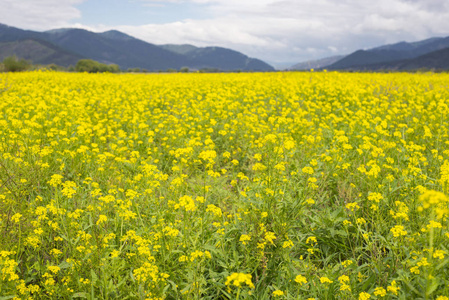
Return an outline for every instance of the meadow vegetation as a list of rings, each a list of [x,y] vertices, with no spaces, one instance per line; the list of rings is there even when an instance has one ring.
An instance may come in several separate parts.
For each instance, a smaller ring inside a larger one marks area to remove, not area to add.
[[[84,74],[37,71],[32,73],[0,73],[0,299],[396,299],[449,299],[449,232],[448,228],[449,142],[449,74],[373,74],[322,72],[317,73],[189,74]]]

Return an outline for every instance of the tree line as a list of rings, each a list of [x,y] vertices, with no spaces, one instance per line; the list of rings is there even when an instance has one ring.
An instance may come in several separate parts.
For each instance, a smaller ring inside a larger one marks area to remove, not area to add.
[[[113,73],[127,72],[138,73],[146,73],[150,71],[140,68],[130,68],[126,70],[121,70],[119,66],[115,64],[106,64],[90,59],[80,59],[75,66],[63,67],[55,64],[45,65],[34,65],[31,61],[17,58],[16,56],[11,56],[4,58],[0,64],[0,72],[17,72],[40,69],[48,69],[57,71],[76,72],[99,73],[106,73],[104,72]],[[156,72],[160,72],[177,73],[175,72],[187,73],[192,71],[187,67],[183,67],[178,70],[171,68],[164,70],[159,70]],[[194,71],[207,73],[220,72],[220,70],[215,68],[203,68],[205,69],[196,70]]]

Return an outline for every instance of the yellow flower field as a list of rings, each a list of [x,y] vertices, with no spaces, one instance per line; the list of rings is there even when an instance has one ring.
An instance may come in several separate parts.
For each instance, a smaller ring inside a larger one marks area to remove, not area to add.
[[[329,72],[228,74],[75,74],[40,71],[0,75],[0,299],[429,299],[448,300],[449,292],[449,74],[370,74]]]

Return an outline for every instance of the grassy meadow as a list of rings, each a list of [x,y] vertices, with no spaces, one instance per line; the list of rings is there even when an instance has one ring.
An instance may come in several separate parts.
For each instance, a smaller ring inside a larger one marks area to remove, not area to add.
[[[229,74],[78,74],[38,71],[34,72],[0,74],[0,299],[409,299],[449,300],[449,74],[371,74],[326,72]]]

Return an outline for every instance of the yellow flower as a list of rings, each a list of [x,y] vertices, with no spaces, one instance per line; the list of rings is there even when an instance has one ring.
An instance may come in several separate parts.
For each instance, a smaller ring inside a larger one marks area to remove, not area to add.
[[[351,260],[346,260],[341,263],[342,264],[344,268],[346,268],[352,264],[353,264],[353,261]]]
[[[301,275],[297,275],[294,281],[300,284],[301,285],[306,284],[307,282],[307,281],[306,277],[305,277]]]
[[[384,297],[386,296],[386,290],[382,287],[376,287],[373,293],[375,296]]]
[[[58,174],[55,174],[51,176],[51,180],[47,182],[50,186],[56,187],[62,183],[62,180],[63,176]]]
[[[277,290],[273,291],[272,295],[275,297],[282,296],[284,295],[284,292],[280,290]]]
[[[398,237],[407,235],[407,231],[404,230],[404,226],[400,225],[397,225],[390,229],[394,237]]]
[[[349,278],[347,275],[340,275],[342,276],[338,277],[338,280],[341,284],[349,282],[350,279]]]
[[[230,286],[228,285],[233,285],[239,287],[243,284],[245,284],[249,286],[250,288],[254,288],[254,285],[251,280],[251,274],[239,273],[232,273],[232,274],[228,276],[226,280],[225,285]]]
[[[395,295],[397,295],[399,290],[401,289],[397,286],[397,284],[395,280],[394,279],[388,287],[387,286],[387,291],[393,293]]]
[[[18,223],[20,220],[22,216],[23,215],[19,213],[15,213],[17,214],[14,214],[11,218],[12,221],[16,223]]]
[[[366,224],[366,220],[363,218],[357,218],[356,223],[360,225]]]
[[[377,203],[379,203],[383,198],[382,194],[378,193],[370,193],[368,197],[368,200],[373,201]]]
[[[273,241],[274,239],[275,241],[276,237],[274,233],[274,232],[267,231],[265,234],[265,240],[270,243],[273,244],[274,244]]]
[[[327,277],[320,277],[320,282],[323,283],[332,283],[334,282]]]
[[[251,240],[250,236],[245,234],[242,234],[240,237],[239,241],[242,242],[243,245],[247,245],[247,242]]]
[[[310,198],[309,197],[306,201],[307,204],[311,205],[315,203],[316,202],[312,199]]]
[[[291,240],[288,240],[283,242],[283,246],[281,247],[286,248],[291,248],[295,245],[294,244]]]
[[[55,274],[59,272],[60,268],[57,266],[48,266],[47,269],[51,272]]]
[[[100,215],[96,223],[96,225],[99,225],[107,221],[108,217],[107,219],[107,216],[103,215]]]
[[[115,258],[119,256],[120,255],[120,251],[116,250],[113,250],[110,255],[111,258]]]
[[[307,166],[303,168],[302,171],[303,173],[307,174],[312,175],[314,171],[312,167]]]
[[[310,244],[308,243],[312,244],[317,243],[317,238],[315,236],[311,236],[306,239],[306,244]]]
[[[359,298],[357,299],[362,300],[367,300],[371,298],[369,297],[371,297],[369,293],[363,292],[362,291],[359,295]]]
[[[444,259],[446,252],[447,251],[441,250],[435,250],[433,254],[433,257],[436,258],[440,259],[440,260]]]

